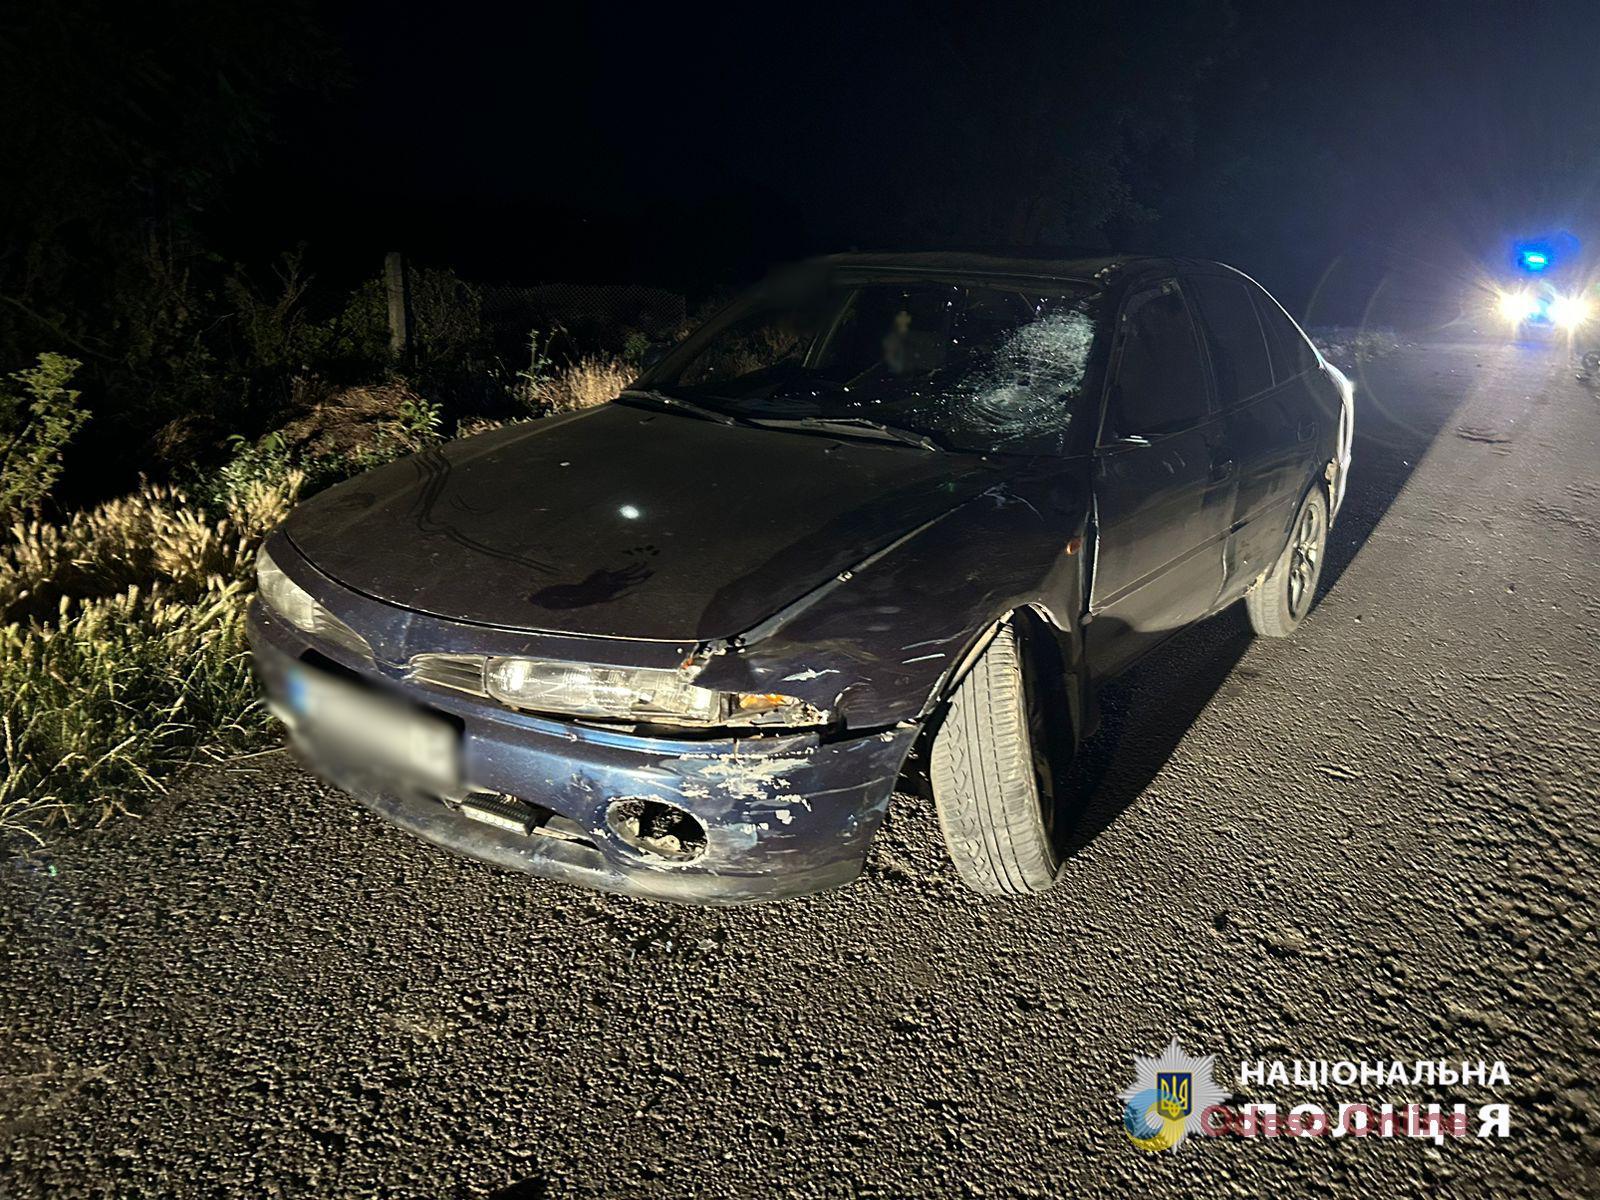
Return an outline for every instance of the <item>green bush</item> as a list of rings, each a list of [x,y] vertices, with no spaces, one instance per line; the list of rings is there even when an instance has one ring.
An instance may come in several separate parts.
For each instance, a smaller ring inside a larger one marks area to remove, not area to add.
[[[0,520],[20,511],[37,511],[61,474],[64,448],[90,415],[76,404],[81,394],[68,386],[82,363],[56,353],[43,353],[32,368],[13,372],[9,377],[10,387],[0,388]]]
[[[560,330],[552,330],[547,334],[542,334],[537,328],[530,332],[528,342],[528,365],[516,371],[516,380],[511,389],[514,397],[522,406],[531,411],[539,411],[541,404],[541,396],[556,370],[556,362],[551,349]]]

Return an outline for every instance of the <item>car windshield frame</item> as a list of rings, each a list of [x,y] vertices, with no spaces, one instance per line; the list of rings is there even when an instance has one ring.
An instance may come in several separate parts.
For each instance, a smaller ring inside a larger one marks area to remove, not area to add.
[[[838,293],[840,316],[850,296],[865,288],[946,286],[1067,300],[1073,313],[1081,312],[1090,322],[1089,339],[1067,417],[1058,424],[1027,431],[1019,429],[990,441],[965,440],[931,422],[905,422],[890,411],[845,411],[820,404],[812,412],[794,407],[795,399],[787,397],[782,408],[766,408],[756,396],[719,396],[702,384],[681,384],[681,376],[712,344],[736,326],[766,310],[781,311],[784,277],[749,291],[730,303],[640,377],[634,388],[681,399],[728,416],[742,423],[758,423],[773,429],[803,429],[803,419],[869,418],[909,437],[900,440],[910,443],[920,439],[957,453],[1067,457],[1090,452],[1092,437],[1084,438],[1082,430],[1094,423],[1105,362],[1111,341],[1107,314],[1112,306],[1104,281],[1084,276],[896,267],[891,269],[858,267],[802,277],[813,293]],[[835,336],[832,327],[813,338],[813,345]],[[1014,328],[1021,331],[1038,322],[1020,322]],[[832,436],[850,436],[836,429]]]

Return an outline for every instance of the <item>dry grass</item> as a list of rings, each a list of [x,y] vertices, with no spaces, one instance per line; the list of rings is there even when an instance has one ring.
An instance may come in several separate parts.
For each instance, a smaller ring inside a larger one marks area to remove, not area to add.
[[[40,841],[39,831],[52,823],[97,821],[122,808],[124,796],[164,789],[163,780],[197,758],[260,745],[267,728],[256,701],[244,637],[244,606],[251,584],[254,551],[262,536],[286,518],[303,480],[290,470],[275,477],[241,480],[225,495],[223,515],[212,520],[179,489],[150,487],[53,525],[35,521],[15,525],[0,552],[0,722],[0,828]]]
[[[134,494],[73,515],[60,525],[36,520],[14,523],[0,552],[0,620],[49,619],[64,600],[87,600],[113,596],[131,587],[154,586],[175,599],[198,599],[212,577],[248,579],[256,542],[285,518],[303,479],[293,470],[274,480],[245,480],[225,498],[227,515],[211,521],[180,488],[147,486]]]
[[[636,378],[637,372],[623,360],[611,358],[585,357],[539,380],[528,389],[527,400],[536,411],[555,413],[567,412],[603,404],[613,399]]]
[[[501,419],[477,416],[466,418],[459,422],[456,434],[457,438],[466,438],[506,427],[510,422]]]
[[[284,447],[300,462],[328,461],[361,465],[377,457],[392,457],[420,450],[433,439],[440,417],[438,406],[429,402],[400,380],[392,380],[384,383],[349,387],[323,393],[307,400],[276,434]]]

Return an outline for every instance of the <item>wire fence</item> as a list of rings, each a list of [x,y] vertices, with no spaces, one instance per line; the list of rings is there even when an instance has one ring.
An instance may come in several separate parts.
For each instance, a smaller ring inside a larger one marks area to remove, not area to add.
[[[574,341],[586,345],[618,348],[634,333],[655,341],[672,337],[687,321],[686,297],[663,289],[637,285],[550,283],[536,285],[476,284],[481,300],[482,319],[497,341],[525,341],[531,330],[564,329]]]

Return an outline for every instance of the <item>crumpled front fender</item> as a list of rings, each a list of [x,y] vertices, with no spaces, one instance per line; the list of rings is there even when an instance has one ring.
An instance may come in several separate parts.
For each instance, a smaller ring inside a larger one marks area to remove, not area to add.
[[[998,619],[1019,608],[1032,607],[1044,620],[1075,638],[1084,590],[1084,535],[1089,507],[1087,473],[1076,460],[1051,459],[992,488],[803,597],[729,646],[717,648],[697,680],[701,686],[733,691],[771,691],[793,695],[837,714],[849,728],[881,727],[925,716],[940,700],[972,649]]]

